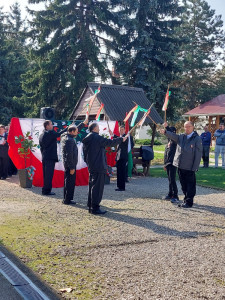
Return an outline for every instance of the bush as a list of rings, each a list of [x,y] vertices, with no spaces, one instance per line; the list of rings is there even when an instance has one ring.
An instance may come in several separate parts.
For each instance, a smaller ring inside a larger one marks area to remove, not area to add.
[[[135,142],[135,144],[140,145],[150,145],[151,141],[150,139],[136,139]],[[154,141],[154,145],[162,145],[163,143],[159,140],[155,139]]]

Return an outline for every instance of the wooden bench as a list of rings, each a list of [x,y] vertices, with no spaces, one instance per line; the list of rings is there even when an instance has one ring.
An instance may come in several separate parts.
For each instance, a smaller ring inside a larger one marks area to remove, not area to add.
[[[151,161],[147,162],[143,162],[142,159],[140,146],[139,148],[135,147],[132,150],[133,166],[132,173],[135,175],[139,175],[148,176],[149,174],[149,170],[151,163]],[[143,168],[143,173],[138,172],[137,167],[137,165],[141,165]]]

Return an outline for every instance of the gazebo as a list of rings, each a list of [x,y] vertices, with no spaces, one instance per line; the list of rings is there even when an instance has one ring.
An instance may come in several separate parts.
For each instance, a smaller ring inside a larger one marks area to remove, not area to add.
[[[203,104],[202,104],[195,108],[187,112],[182,116],[187,117],[189,117],[189,120],[195,122],[199,117],[203,117],[204,115],[208,121],[209,126],[209,130],[213,135],[215,131],[215,130],[219,128],[219,124],[225,117],[225,94],[222,94]]]

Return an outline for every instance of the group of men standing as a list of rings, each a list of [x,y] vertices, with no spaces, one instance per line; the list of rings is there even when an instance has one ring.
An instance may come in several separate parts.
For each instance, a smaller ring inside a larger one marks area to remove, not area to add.
[[[102,199],[107,168],[107,164],[105,147],[111,147],[119,145],[117,161],[119,170],[118,186],[118,190],[125,190],[126,172],[126,164],[127,156],[123,156],[126,151],[127,154],[127,138],[125,134],[123,134],[123,127],[120,129],[121,137],[114,136],[112,140],[99,135],[99,126],[97,123],[93,123],[88,126],[89,133],[83,140],[83,147],[84,159],[87,164],[89,172],[89,188],[87,205],[90,213],[95,214],[104,214],[107,212],[100,209],[100,203]],[[64,193],[63,204],[77,204],[73,201],[76,176],[76,167],[78,159],[78,149],[74,138],[77,136],[79,130],[86,126],[88,122],[87,120],[77,126],[73,124],[64,129],[58,133],[54,131],[52,121],[46,120],[44,123],[44,130],[39,139],[40,148],[42,155],[43,172],[44,184],[42,190],[42,195],[56,195],[52,191],[52,182],[55,164],[58,160],[57,151],[57,138],[61,135],[62,157],[65,171],[64,174]],[[121,170],[123,166],[125,170]],[[110,133],[112,135],[111,130]]]
[[[168,126],[167,122],[164,123],[165,130],[161,131],[168,137],[168,143],[165,149],[164,162],[164,167],[167,172],[169,183],[169,193],[163,198],[169,200],[173,203],[178,203],[179,207],[188,208],[193,206],[194,197],[196,193],[196,178],[195,174],[199,167],[201,159],[203,157],[203,167],[208,168],[209,164],[209,153],[211,141],[211,134],[208,130],[208,126],[204,126],[204,131],[200,137],[194,129],[193,122],[189,121],[184,123],[184,134],[176,135],[176,128]],[[83,139],[83,147],[84,159],[87,164],[89,172],[89,188],[87,205],[90,213],[95,214],[103,214],[107,212],[100,209],[100,203],[102,199],[107,168],[106,154],[105,147],[110,147],[117,146],[116,164],[117,168],[117,187],[116,191],[125,191],[125,185],[127,178],[128,146],[128,142],[124,126],[120,126],[120,137],[116,136],[109,130],[113,139],[102,137],[99,133],[99,127],[98,123],[91,123],[88,128],[90,133]],[[62,135],[61,139],[63,164],[65,169],[64,182],[64,193],[63,204],[76,204],[73,200],[76,176],[76,168],[78,157],[78,151],[76,143],[74,139],[82,128],[88,124],[87,120],[78,126],[73,124],[58,133],[53,130],[53,123],[48,120],[44,122],[44,131],[40,137],[40,146],[42,155],[43,167],[44,185],[42,191],[42,195],[55,195],[52,191],[52,181],[55,164],[58,160],[57,153],[57,138]],[[215,159],[216,168],[218,165],[218,157],[221,152],[222,156],[222,167],[225,168],[225,135],[224,124],[220,124],[220,128],[213,134],[216,138]],[[178,191],[176,183],[176,173],[177,169],[184,197],[184,201],[181,204],[178,197]]]

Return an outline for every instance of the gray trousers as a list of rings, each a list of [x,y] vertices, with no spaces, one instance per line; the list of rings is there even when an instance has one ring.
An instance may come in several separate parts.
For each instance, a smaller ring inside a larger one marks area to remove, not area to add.
[[[215,167],[218,167],[218,159],[220,154],[221,154],[222,160],[222,168],[225,168],[225,145],[216,145],[215,148]]]

